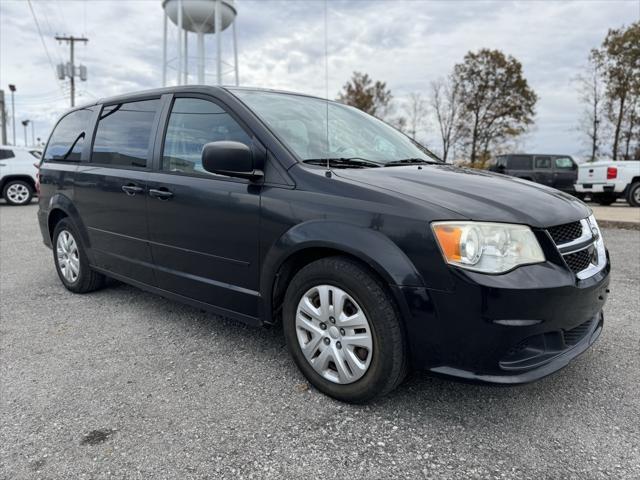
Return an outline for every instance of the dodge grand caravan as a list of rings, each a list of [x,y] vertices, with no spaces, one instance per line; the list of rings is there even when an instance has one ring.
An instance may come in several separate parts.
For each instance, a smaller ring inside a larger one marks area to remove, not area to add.
[[[588,207],[573,197],[547,187],[493,173],[456,168],[438,161],[428,150],[386,124],[351,107],[303,95],[260,90],[211,87],[176,87],[105,99],[69,112],[57,123],[46,146],[40,170],[39,222],[45,244],[53,248],[53,259],[61,282],[72,292],[85,293],[100,288],[108,276],[149,291],[255,325],[281,324],[290,353],[302,373],[322,392],[344,401],[362,402],[396,388],[411,367],[464,379],[505,384],[530,382],[558,370],[589,347],[601,333],[610,266],[601,233]]]

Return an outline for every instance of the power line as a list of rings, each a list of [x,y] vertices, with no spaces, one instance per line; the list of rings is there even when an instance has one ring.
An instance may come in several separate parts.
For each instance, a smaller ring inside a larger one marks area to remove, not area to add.
[[[48,37],[52,37],[54,36],[54,32],[51,26],[51,24],[49,20],[48,10],[48,6],[45,6],[41,11],[41,12],[44,17],[45,22],[48,30]],[[61,53],[59,48],[56,48],[54,54],[56,54],[58,62],[62,63],[63,62]],[[39,5],[43,5],[42,3]]]
[[[56,75],[56,70],[55,66],[45,42],[38,20],[32,4],[31,0],[27,0],[30,10],[37,28],[38,33],[43,47],[51,67],[53,71],[54,75]],[[59,87],[61,85],[58,83]],[[62,93],[64,94],[64,90]]]

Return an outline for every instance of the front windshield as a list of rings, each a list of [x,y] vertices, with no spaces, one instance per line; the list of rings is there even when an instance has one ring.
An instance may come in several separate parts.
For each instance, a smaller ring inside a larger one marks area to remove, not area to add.
[[[316,98],[299,95],[260,91],[242,90],[233,90],[234,94],[247,104],[302,161],[322,159],[359,159],[382,164],[410,159],[414,160],[437,161],[437,157],[397,130],[383,122],[355,108]]]

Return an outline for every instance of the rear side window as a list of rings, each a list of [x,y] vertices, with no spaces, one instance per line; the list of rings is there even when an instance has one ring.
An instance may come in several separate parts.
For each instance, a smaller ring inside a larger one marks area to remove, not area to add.
[[[510,157],[509,156],[508,164],[508,168],[514,170],[532,170],[532,159],[530,156],[520,155],[515,155]]]
[[[538,156],[540,157],[535,157],[535,168],[538,169],[547,169],[551,168],[551,157],[545,156]]]
[[[43,157],[45,161],[80,161],[82,149],[88,135],[86,129],[90,126],[92,113],[92,109],[88,108],[74,111],[62,118],[55,128],[52,134]]]
[[[240,142],[247,145],[251,145],[251,138],[237,122],[220,106],[210,101],[192,98],[178,98],[174,102],[169,121],[164,145],[162,169],[168,171],[186,173],[211,174],[203,169],[201,160],[202,150],[206,143],[225,140]]]
[[[12,150],[6,149],[0,149],[0,160],[3,160],[16,157]]]
[[[565,169],[570,170],[574,168],[574,162],[568,157],[560,157],[555,159],[555,167],[558,169]]]
[[[104,107],[100,116],[94,142],[91,162],[96,163],[110,165],[117,167],[146,167],[148,161],[156,112],[160,104],[160,99],[117,104]]]

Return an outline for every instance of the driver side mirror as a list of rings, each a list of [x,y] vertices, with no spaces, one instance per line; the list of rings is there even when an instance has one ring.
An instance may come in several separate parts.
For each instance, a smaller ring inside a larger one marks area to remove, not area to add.
[[[251,148],[243,143],[232,141],[218,141],[208,143],[204,145],[202,153],[202,165],[205,170],[212,173],[231,177],[244,178],[254,181],[264,176],[262,170],[256,169],[254,162],[254,156]]]

